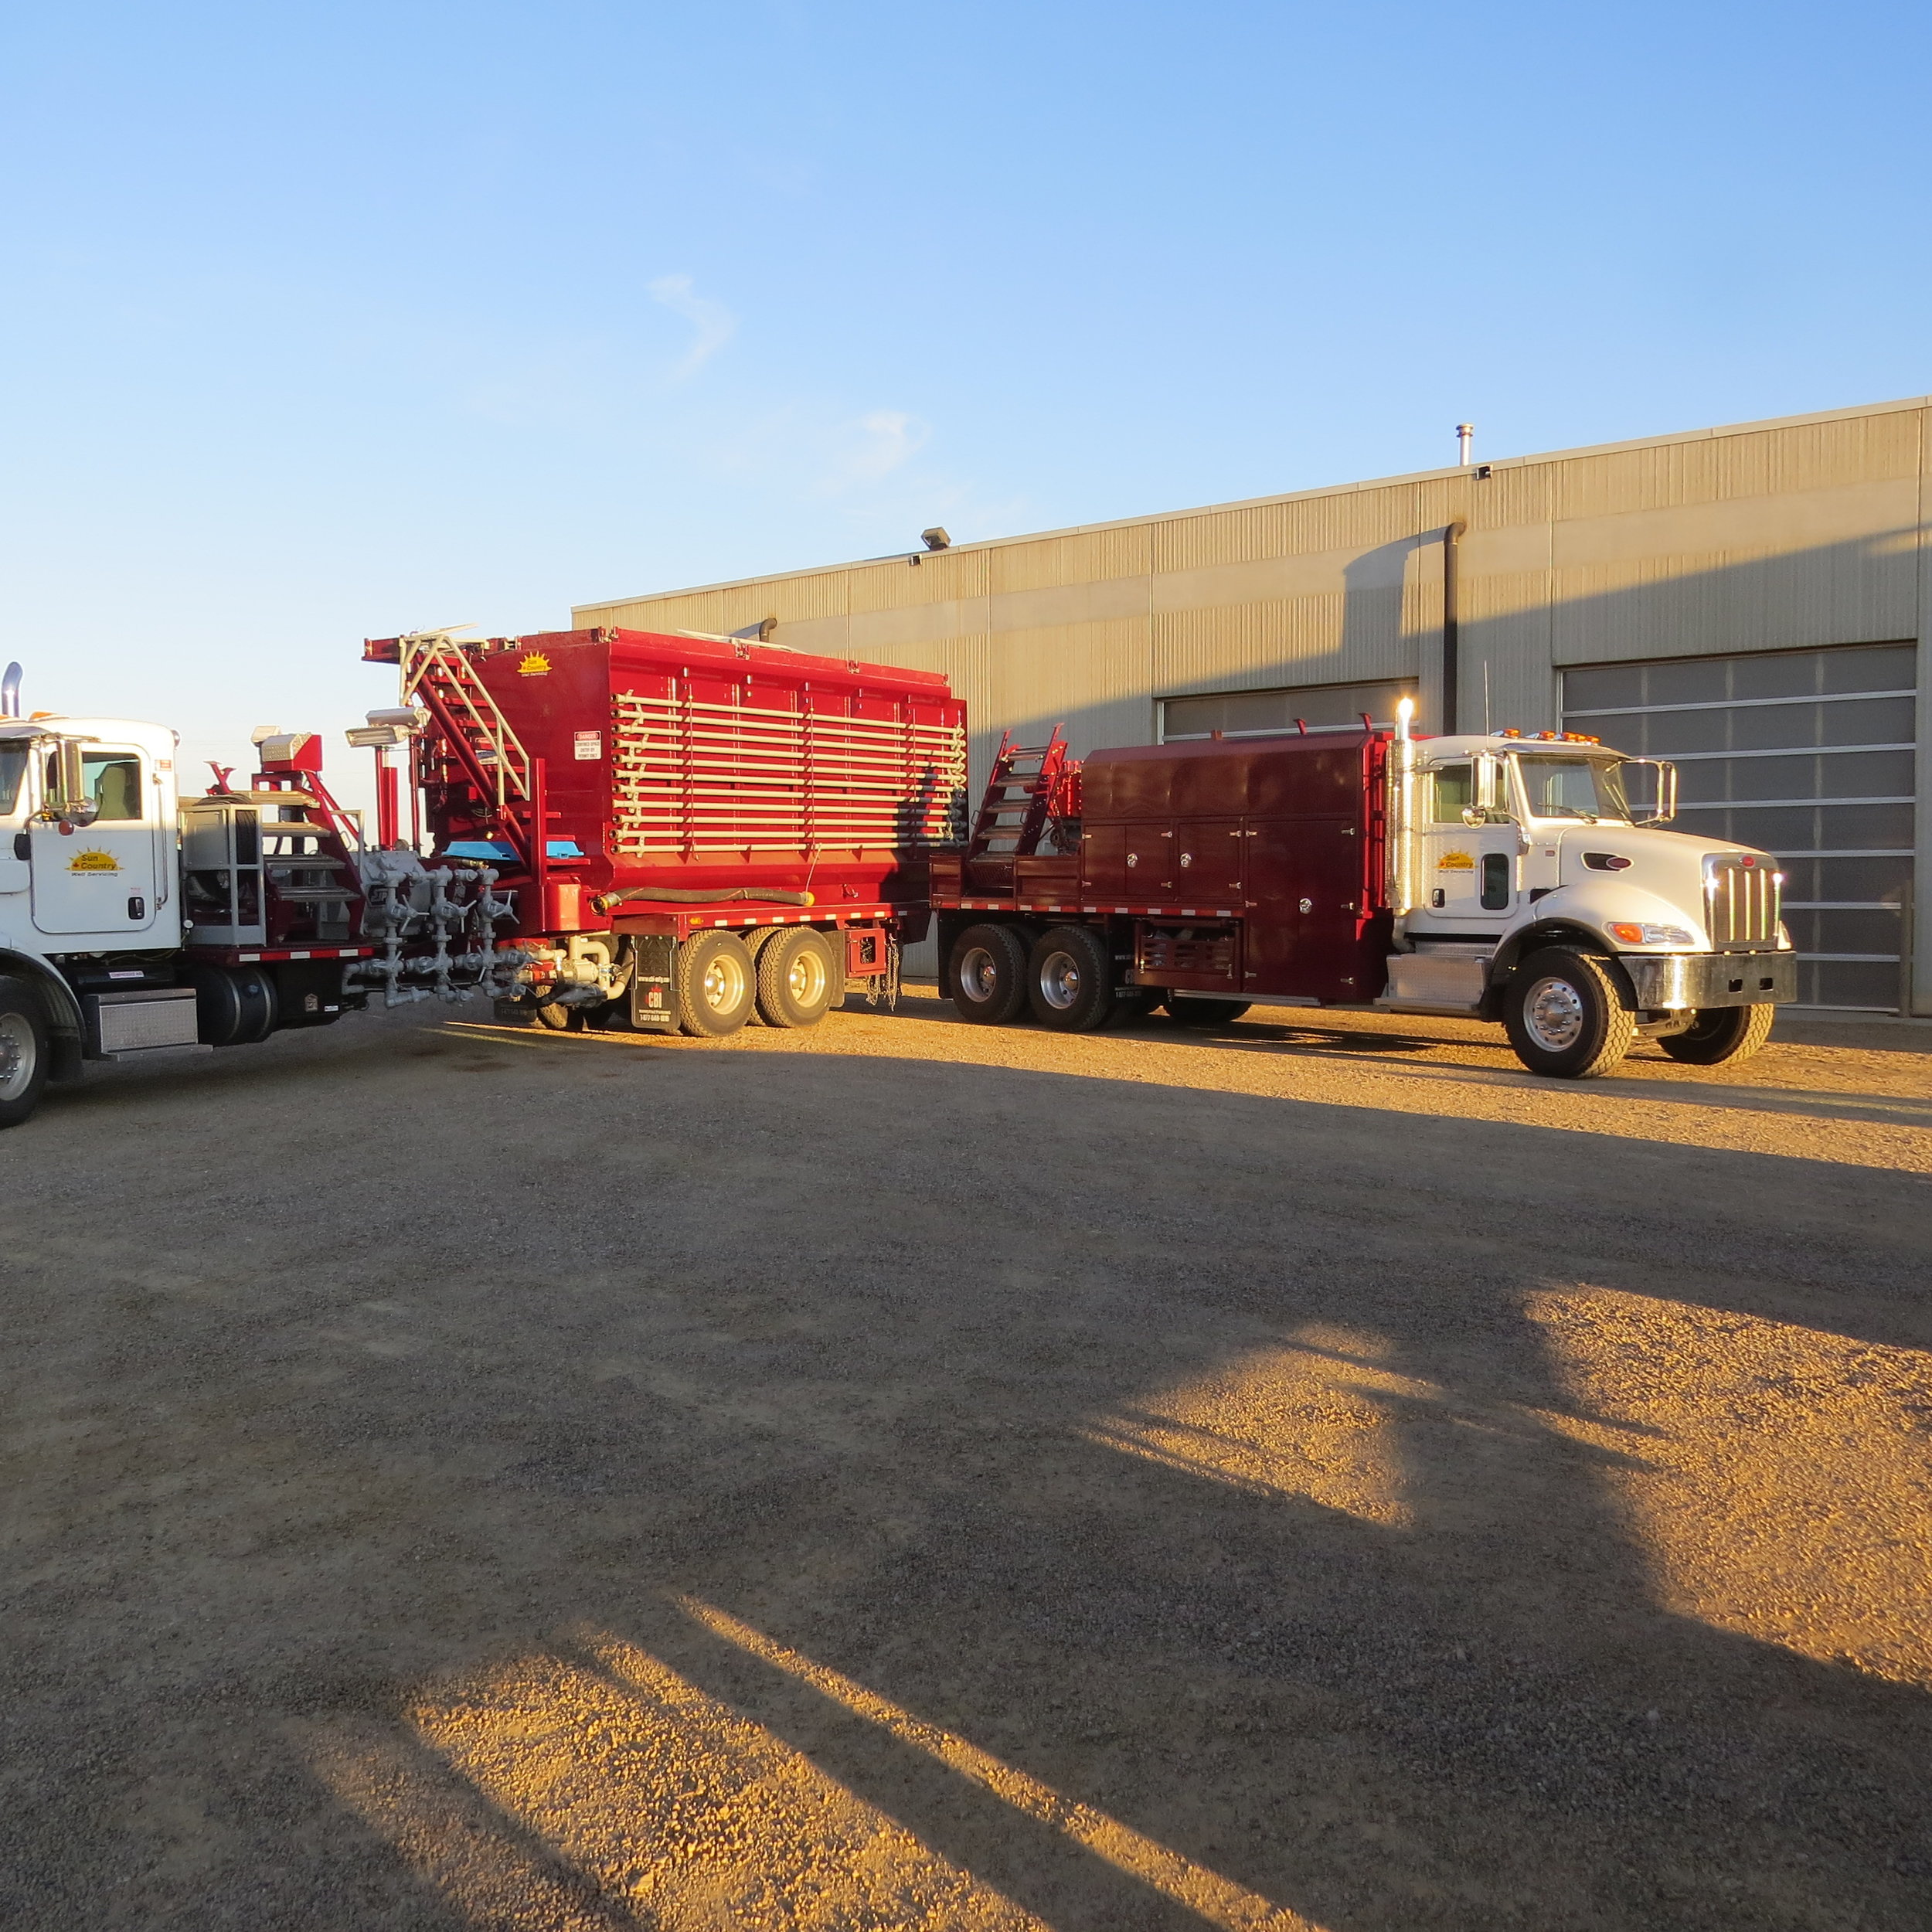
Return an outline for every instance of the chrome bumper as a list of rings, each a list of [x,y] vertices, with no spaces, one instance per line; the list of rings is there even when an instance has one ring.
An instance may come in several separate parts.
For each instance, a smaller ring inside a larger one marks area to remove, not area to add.
[[[1664,956],[1620,955],[1620,962],[1630,976],[1639,1011],[1678,1011],[1776,1003],[1795,1000],[1797,992],[1796,956],[1794,953],[1768,951]]]

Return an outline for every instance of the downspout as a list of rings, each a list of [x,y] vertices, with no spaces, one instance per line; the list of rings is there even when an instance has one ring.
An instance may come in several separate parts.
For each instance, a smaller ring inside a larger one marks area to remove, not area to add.
[[[1449,522],[1443,532],[1444,559],[1444,594],[1440,670],[1441,687],[1440,731],[1444,736],[1453,735],[1458,730],[1459,641],[1459,543],[1466,529],[1466,522],[1460,519]]]

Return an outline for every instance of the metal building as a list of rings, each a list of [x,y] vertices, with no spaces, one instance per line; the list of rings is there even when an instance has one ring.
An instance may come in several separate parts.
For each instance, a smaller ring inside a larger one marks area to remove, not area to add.
[[[944,671],[970,706],[975,786],[1004,729],[1032,743],[1062,720],[1077,751],[1180,736],[1342,726],[1415,694],[1423,728],[1579,729],[1626,750],[1672,757],[1682,774],[1679,828],[1762,845],[1784,859],[1804,1004],[1850,1010],[1932,1012],[1932,893],[1914,909],[1913,883],[1932,844],[1932,791],[1917,781],[1915,747],[1932,730],[1932,397],[1481,464],[576,607],[575,624],[735,633],[766,625],[771,641],[805,651]]]

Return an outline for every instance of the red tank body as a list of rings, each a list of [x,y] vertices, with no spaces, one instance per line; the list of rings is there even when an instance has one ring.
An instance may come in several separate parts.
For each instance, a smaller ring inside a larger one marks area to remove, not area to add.
[[[927,852],[963,837],[966,767],[965,708],[940,674],[820,657],[748,641],[604,629],[542,634],[451,648],[440,694],[427,674],[420,689],[446,717],[481,716],[466,756],[451,747],[447,728],[425,735],[421,777],[437,855],[500,840],[530,858],[530,798],[540,787],[547,821],[546,903],[541,928],[552,932],[608,927],[590,903],[600,895],[658,889],[765,889],[811,893],[817,904],[924,903]],[[485,772],[502,764],[509,776],[501,802],[477,784],[478,757]],[[397,655],[394,641],[377,640],[366,656]],[[465,700],[466,675],[481,689]]]

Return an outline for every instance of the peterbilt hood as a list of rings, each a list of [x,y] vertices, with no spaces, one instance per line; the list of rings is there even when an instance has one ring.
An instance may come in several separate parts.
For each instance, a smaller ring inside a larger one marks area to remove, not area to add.
[[[1678,926],[1691,933],[1695,949],[1709,950],[1713,942],[1707,925],[1703,864],[1707,855],[1750,855],[1770,871],[1777,866],[1774,856],[1731,842],[1615,822],[1532,828],[1532,844],[1546,853],[1553,843],[1558,847],[1558,886],[1525,908],[1521,924],[1563,917],[1602,931],[1613,921]],[[1621,950],[1682,951],[1682,942],[1632,947],[1617,942]]]

